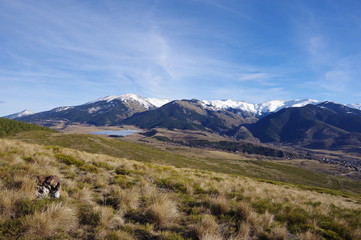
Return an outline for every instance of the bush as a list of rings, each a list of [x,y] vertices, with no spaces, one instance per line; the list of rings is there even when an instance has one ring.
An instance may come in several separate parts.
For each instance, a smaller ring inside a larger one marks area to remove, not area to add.
[[[78,167],[81,167],[85,165],[85,162],[81,160],[77,159],[74,157],[73,156],[60,153],[55,154],[55,156],[59,161],[65,163],[67,165],[74,165]]]

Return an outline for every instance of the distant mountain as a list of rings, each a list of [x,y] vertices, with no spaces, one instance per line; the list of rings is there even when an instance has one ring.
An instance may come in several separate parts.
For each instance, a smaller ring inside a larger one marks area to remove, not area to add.
[[[156,128],[179,129],[213,131],[218,133],[222,133],[243,123],[255,122],[257,119],[254,117],[250,117],[246,119],[239,115],[225,110],[217,110],[217,111],[204,107],[203,101],[195,100],[176,100],[154,110],[135,114],[129,118],[122,121],[123,124],[135,125],[141,128]]]
[[[316,105],[307,105],[303,107],[293,108],[286,108],[260,119],[257,123],[246,126],[253,135],[258,138],[263,142],[270,142],[293,143],[300,144],[312,147],[323,148],[333,148],[340,147],[346,144],[350,144],[357,145],[361,143],[361,118],[360,111],[343,105],[327,102]]]
[[[284,108],[295,107],[300,107],[304,106],[308,104],[316,104],[321,103],[317,100],[311,99],[304,99],[302,100],[293,100],[289,101],[279,100],[273,100],[255,104],[249,103],[243,101],[225,100],[202,101],[204,105],[215,110],[226,110],[231,111],[235,113],[240,113],[241,115],[246,113],[251,114],[258,117],[261,117],[280,110]]]
[[[23,111],[9,115],[3,117],[3,118],[12,119],[23,117],[34,114],[34,113],[28,110],[25,110]]]
[[[24,112],[8,116],[17,120],[45,126],[52,126],[60,123],[82,123],[100,126],[111,125],[133,125],[143,129],[158,128],[208,131],[228,136],[234,139],[243,139],[253,142],[261,141],[265,143],[270,142],[301,145],[314,148],[331,149],[340,149],[346,146],[353,146],[356,151],[361,152],[361,110],[357,109],[358,104],[345,105],[329,102],[321,102],[310,99],[286,101],[280,100],[275,100],[257,104],[252,104],[241,101],[225,100],[204,101],[198,100],[177,100],[171,101],[167,99],[145,98],[132,94],[105,97],[77,106],[59,107],[48,111],[32,114]]]
[[[346,105],[334,103],[332,102],[326,101],[319,104],[318,105],[318,106],[326,108],[335,112],[339,114],[352,114],[356,115],[361,116],[361,110],[354,108],[349,107]]]
[[[51,125],[59,121],[84,123],[96,125],[114,125],[119,124],[122,120],[131,116],[135,113],[142,112],[154,109],[169,101],[165,100],[148,99],[132,94],[125,94],[127,95],[115,96],[111,96],[103,98],[77,106],[58,107],[52,110],[38,113],[27,116],[16,118],[17,120],[45,125]]]

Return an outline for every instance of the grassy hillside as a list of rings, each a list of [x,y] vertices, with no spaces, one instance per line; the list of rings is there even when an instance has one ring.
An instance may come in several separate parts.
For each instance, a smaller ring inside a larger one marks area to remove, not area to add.
[[[53,130],[43,127],[14,120],[2,118],[0,118],[0,137],[9,136],[14,135],[21,132],[30,131],[41,130],[45,131],[54,132]]]
[[[265,182],[256,181],[249,178],[186,168],[178,168],[112,157],[108,155],[94,154],[66,148],[35,145],[12,140],[0,139],[0,239],[145,239],[176,240],[189,239],[214,240],[231,239],[361,239],[361,223],[359,219],[361,212],[360,197],[352,197],[348,198]],[[62,180],[61,199],[34,199],[35,175],[57,174]]]
[[[361,186],[358,182],[347,179],[283,165],[263,161],[238,158],[239,159],[227,159],[220,156],[215,158],[207,157],[198,157],[197,149],[185,148],[186,149],[177,148],[178,155],[174,153],[174,149],[167,151],[161,150],[151,146],[143,144],[139,144],[92,135],[86,134],[74,134],[48,133],[39,131],[37,132],[29,132],[19,134],[11,138],[31,143],[35,143],[45,145],[53,145],[72,148],[91,153],[99,153],[106,154],[111,156],[132,159],[143,162],[148,162],[171,165],[178,167],[186,167],[218,172],[245,176],[269,180],[285,182],[293,184],[306,185],[314,187],[327,188],[361,193]],[[188,154],[191,152],[195,154]]]

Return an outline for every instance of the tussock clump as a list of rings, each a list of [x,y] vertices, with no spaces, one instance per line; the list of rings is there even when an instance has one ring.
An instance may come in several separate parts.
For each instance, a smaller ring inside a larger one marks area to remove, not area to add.
[[[246,222],[243,222],[240,224],[239,231],[236,238],[234,240],[242,239],[247,240],[250,238],[251,232],[251,228],[250,224]]]
[[[58,231],[68,232],[75,229],[78,226],[77,211],[61,203],[54,203],[49,205],[46,209],[42,211],[38,211],[31,215],[26,216],[24,222],[28,229],[26,233],[28,237],[37,239],[49,237]]]
[[[278,226],[273,228],[270,235],[270,239],[275,240],[286,240],[287,238],[288,231],[287,230],[286,226]]]
[[[222,215],[227,214],[230,210],[230,204],[228,199],[227,199],[223,196],[219,196],[215,198],[207,198],[205,201],[205,206],[208,207],[213,215]]]
[[[220,239],[219,240],[223,239],[223,238],[220,233],[220,227],[213,216],[209,215],[203,215],[203,216],[200,222],[197,227],[197,231],[199,239],[204,240],[209,240],[213,239],[216,240]]]
[[[8,219],[15,216],[16,214],[15,210],[15,206],[16,202],[22,199],[22,193],[18,191],[10,189],[5,189],[1,191],[0,200],[0,210],[1,218],[6,219]]]
[[[118,187],[117,187],[115,188],[114,188],[111,194],[111,196],[118,209],[121,209],[125,211],[134,210],[138,208],[140,203],[140,192],[139,188],[135,187],[134,187],[130,189],[122,189]]]
[[[94,206],[94,211],[98,214],[99,218],[98,225],[96,228],[96,235],[97,239],[102,239],[111,231],[116,229],[120,227],[124,224],[124,220],[119,214],[115,214],[114,210],[112,208],[108,207],[104,207],[96,206],[95,208]]]
[[[157,196],[154,200],[153,198],[153,203],[149,206],[146,212],[147,217],[151,220],[150,221],[157,225],[157,226],[161,228],[168,227],[178,222],[180,217],[180,214],[178,210],[177,204],[174,200],[170,199],[168,195],[164,194]]]
[[[253,211],[249,203],[244,201],[240,201],[237,206],[236,209],[236,215],[241,219],[247,221],[251,215]]]

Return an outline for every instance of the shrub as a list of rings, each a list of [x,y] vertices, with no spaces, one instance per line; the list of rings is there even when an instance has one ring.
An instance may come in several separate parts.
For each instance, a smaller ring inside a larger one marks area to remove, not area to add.
[[[59,161],[64,163],[68,165],[74,165],[78,167],[81,167],[85,165],[85,162],[74,157],[73,156],[60,153],[56,153],[55,156]]]
[[[162,188],[166,188],[177,192],[181,192],[183,193],[187,192],[187,188],[184,183],[179,180],[175,178],[167,177],[169,178],[164,178],[156,179],[155,182],[158,186]]]

